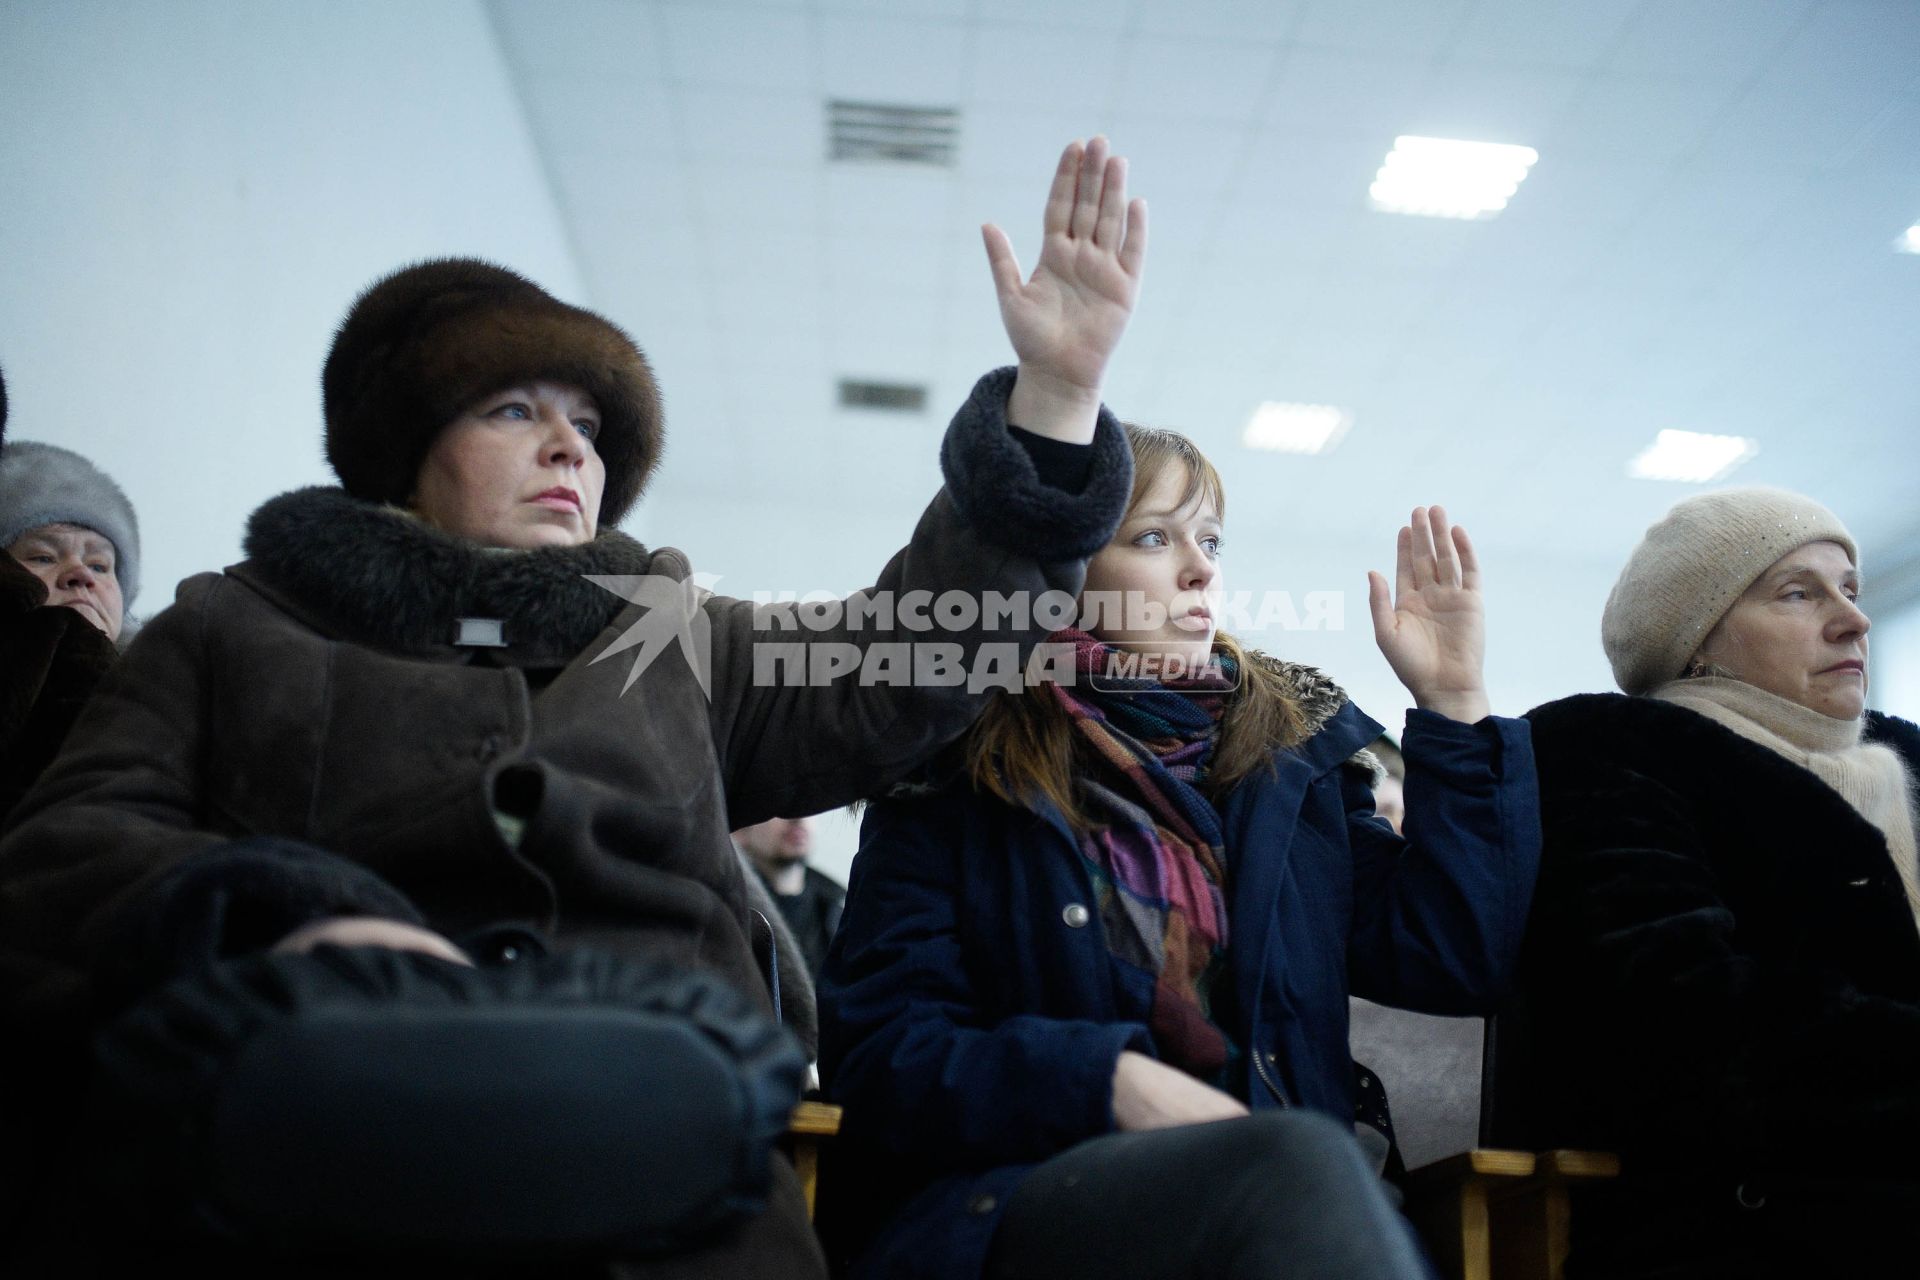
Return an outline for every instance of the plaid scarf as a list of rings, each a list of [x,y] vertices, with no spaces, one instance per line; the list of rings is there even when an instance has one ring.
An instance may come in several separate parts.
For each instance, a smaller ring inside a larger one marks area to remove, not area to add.
[[[1075,644],[1076,685],[1049,685],[1100,765],[1075,781],[1094,828],[1081,834],[1079,850],[1094,883],[1109,952],[1117,961],[1153,975],[1154,985],[1146,1019],[1162,1058],[1204,1080],[1219,1077],[1235,1048],[1211,1016],[1211,989],[1224,964],[1228,925],[1225,898],[1226,866],[1220,818],[1196,786],[1206,776],[1234,675],[1229,657],[1187,679],[1160,681],[1110,676],[1113,649],[1086,633],[1070,628],[1051,639]]]

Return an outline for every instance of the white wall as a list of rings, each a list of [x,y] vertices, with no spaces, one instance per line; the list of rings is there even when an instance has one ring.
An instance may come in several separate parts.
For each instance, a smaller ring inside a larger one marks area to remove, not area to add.
[[[392,268],[421,257],[470,252],[508,263],[566,297],[582,296],[573,257],[491,25],[479,4],[447,0],[170,1],[166,4],[12,0],[0,4],[0,264],[0,357],[12,402],[8,437],[65,444],[96,460],[127,489],[142,523],[145,583],[136,613],[163,608],[181,576],[238,560],[244,519],[264,498],[295,486],[332,481],[321,452],[319,373],[333,330],[358,289]]]
[[[1870,637],[1871,704],[1877,709],[1913,721],[1920,721],[1920,605],[1910,605],[1903,610],[1876,618]]]

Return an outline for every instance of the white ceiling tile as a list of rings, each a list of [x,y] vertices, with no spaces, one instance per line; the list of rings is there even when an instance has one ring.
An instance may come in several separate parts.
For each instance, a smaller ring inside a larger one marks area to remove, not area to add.
[[[696,165],[687,177],[694,215],[703,232],[713,236],[749,234],[760,228],[780,229],[821,225],[826,185],[820,166],[783,166],[710,163]]]
[[[1494,222],[1503,228],[1518,224],[1537,229],[1541,236],[1560,236],[1568,253],[1592,255],[1597,237],[1634,222],[1662,197],[1672,174],[1669,166],[1630,157],[1591,159],[1565,154],[1550,144],[1512,201]]]
[[[1557,127],[1543,140],[1534,144],[1541,155],[1541,164],[1564,159],[1620,163],[1667,163],[1694,155],[1705,144],[1714,127],[1733,106],[1728,92],[1723,86],[1694,84],[1683,80],[1640,80],[1608,75],[1594,78],[1561,115]]]
[[[1091,132],[1089,117],[1110,105],[1116,95],[1121,37],[1119,30],[1092,31],[1063,28],[1041,28],[982,23],[976,29],[966,88],[970,111],[1030,107],[1073,116],[1079,137]]]
[[[850,17],[830,16],[819,19],[820,89],[826,96],[846,100],[937,107],[956,106],[961,101],[967,79],[968,28],[958,23],[931,20],[911,21],[880,20],[869,16]]]
[[[1288,37],[1308,6],[1310,0],[1135,0],[1130,16],[1133,29],[1155,36],[1222,37],[1239,42],[1274,42]]]
[[[1278,62],[1275,51],[1268,47],[1218,41],[1195,41],[1133,36],[1120,50],[1119,103],[1133,113],[1152,113],[1172,119],[1200,119],[1245,123],[1254,116]]]
[[[840,163],[828,165],[825,179],[827,226],[832,234],[871,230],[910,235],[947,226],[954,197],[954,177],[948,172]],[[1036,209],[1044,197],[1044,187],[1034,201]]]
[[[674,155],[681,143],[670,87],[657,75],[632,75],[607,82],[588,99],[564,93],[527,93],[530,121],[546,155],[612,168],[656,162],[658,157]]]
[[[971,180],[1026,182],[1034,188],[1037,210],[1046,193],[1063,151],[1070,142],[1092,135],[1087,115],[1066,110],[992,107],[967,111],[961,125],[960,172]],[[1129,153],[1130,139],[1116,130],[1111,142],[1124,154]]]
[[[1733,102],[1731,109],[1704,141],[1710,153],[1719,157],[1816,166],[1843,164],[1856,149],[1891,136],[1912,155],[1913,135],[1889,135],[1886,130],[1903,115],[1910,121],[1914,118],[1912,94],[1892,95],[1867,83],[1832,77],[1800,77],[1780,67],[1764,77]]]
[[[1183,202],[1211,202],[1236,179],[1248,142],[1245,130],[1230,125],[1188,120],[1167,121],[1164,117],[1126,110],[1115,115],[1112,143],[1128,159],[1129,194],[1156,198],[1178,197]]]
[[[829,337],[834,376],[860,376],[902,381],[919,381],[931,376],[935,367],[936,332],[940,324],[937,310],[924,295],[880,295],[868,290],[846,300],[838,289],[830,292]]]
[[[1412,55],[1434,56],[1445,51],[1451,35],[1469,8],[1469,0],[1431,0],[1411,5],[1402,0],[1313,0],[1293,36],[1301,44],[1392,56]]]
[[[688,88],[678,93],[676,108],[683,127],[685,153],[703,163],[729,159],[765,162],[796,167],[817,164],[826,151],[825,111],[819,98],[811,94],[761,94],[728,89]]]
[[[576,153],[552,158],[559,189],[555,192],[569,218],[592,228],[594,241],[604,235],[618,241],[646,234],[663,225],[690,227],[698,209],[684,171],[675,158],[660,158],[632,167],[608,166],[603,158]]]
[[[913,235],[862,234],[833,236],[826,241],[826,264],[836,293],[889,292],[937,295],[945,290],[955,247],[950,236],[938,231]],[[973,244],[963,246],[968,252],[966,268],[973,267]]]
[[[1300,137],[1319,134],[1380,136],[1382,156],[1394,136],[1407,132],[1407,121],[1436,75],[1432,58],[1371,52],[1328,50],[1297,46],[1286,50],[1267,100],[1264,124]]]
[[[1579,76],[1569,71],[1452,60],[1436,72],[1424,92],[1408,112],[1396,133],[1535,146],[1546,135],[1582,86]]]
[[[573,0],[561,10],[547,0],[489,0],[488,7],[501,40],[502,48],[522,84],[530,90],[551,85],[555,97],[580,102],[582,85],[592,85],[596,98],[603,88],[633,78],[657,78],[665,63],[660,24],[653,6],[632,4],[627,0]]]
[[[1283,125],[1259,130],[1251,140],[1246,164],[1237,176],[1233,189],[1237,197],[1259,199],[1289,206],[1308,206],[1354,213],[1367,209],[1367,190],[1393,144],[1393,135],[1379,136],[1362,133],[1326,133],[1304,134]]]
[[[706,248],[707,276],[714,291],[718,314],[729,318],[728,332],[749,319],[756,324],[818,324],[828,277],[818,237],[810,232],[770,232],[729,238],[710,237]]]
[[[680,84],[729,86],[758,91],[816,91],[818,86],[809,21],[801,14],[752,9],[675,6],[661,11],[667,38],[670,72]]]
[[[976,0],[975,11],[979,19],[990,22],[1010,22],[1066,26],[1087,26],[1106,29],[1118,29],[1126,24],[1127,7],[1112,0],[1044,0],[1040,3],[1030,0]]]
[[[1228,276],[1245,271],[1259,271],[1283,275],[1318,262],[1326,253],[1328,244],[1344,233],[1356,217],[1356,209],[1282,198],[1246,197],[1224,202],[1216,211],[1213,237],[1208,252],[1217,269]]]
[[[1662,0],[1643,6],[1623,28],[1607,65],[1610,70],[1632,76],[1659,75],[1698,79],[1704,76],[1743,78],[1756,70],[1823,0]]]
[[[1537,65],[1584,69],[1601,61],[1619,40],[1622,29],[1645,4],[1645,0],[1582,0],[1576,4],[1541,4],[1533,0],[1481,0],[1459,30],[1451,51],[1457,56],[1473,59],[1497,59]]]
[[[893,18],[909,15],[922,18],[963,19],[968,16],[971,8],[970,0],[814,0],[813,7],[827,14],[844,14],[883,15]],[[804,4],[807,0],[795,0]]]

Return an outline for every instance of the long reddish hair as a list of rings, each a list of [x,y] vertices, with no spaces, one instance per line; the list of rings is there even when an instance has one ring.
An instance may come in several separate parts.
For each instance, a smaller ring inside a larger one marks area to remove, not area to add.
[[[1076,800],[1074,778],[1086,771],[1085,746],[1061,703],[1046,690],[1030,688],[995,696],[962,743],[968,771],[973,786],[1012,804],[1027,804],[1042,798],[1052,803],[1076,829],[1087,829],[1091,822]],[[1270,767],[1273,752],[1302,738],[1305,724],[1288,683],[1272,665],[1225,632],[1215,632],[1212,651],[1234,660],[1241,682],[1230,696],[1204,789],[1221,794],[1259,770]],[[1171,467],[1180,467],[1187,476],[1180,507],[1201,496],[1225,519],[1224,486],[1216,469],[1192,441],[1176,432],[1124,424],[1136,469],[1126,515],[1130,518],[1154,483]]]

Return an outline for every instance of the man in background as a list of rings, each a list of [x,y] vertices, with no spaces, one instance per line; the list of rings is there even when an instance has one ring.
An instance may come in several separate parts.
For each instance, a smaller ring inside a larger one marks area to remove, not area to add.
[[[806,864],[813,839],[807,818],[775,818],[732,832],[735,844],[757,871],[802,950],[810,976],[817,981],[831,940],[839,924],[846,894],[842,885]]]

